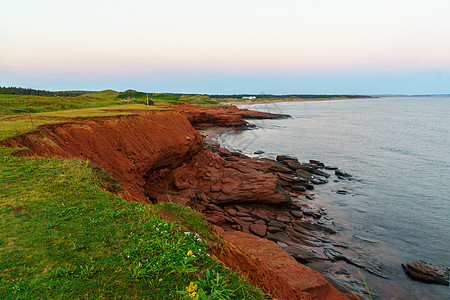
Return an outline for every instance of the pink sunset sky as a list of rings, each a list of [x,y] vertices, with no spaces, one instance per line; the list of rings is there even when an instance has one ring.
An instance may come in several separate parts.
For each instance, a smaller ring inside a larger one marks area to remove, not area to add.
[[[19,0],[1,2],[0,37],[0,86],[18,86],[52,90],[67,89],[99,90],[108,88],[120,90],[130,88],[147,91],[214,93],[254,93],[264,91],[268,93],[347,93],[371,94],[394,93],[414,94],[433,93],[450,93],[450,0],[412,0],[370,1],[366,0],[268,1],[173,1],[63,1],[45,0],[41,1]]]

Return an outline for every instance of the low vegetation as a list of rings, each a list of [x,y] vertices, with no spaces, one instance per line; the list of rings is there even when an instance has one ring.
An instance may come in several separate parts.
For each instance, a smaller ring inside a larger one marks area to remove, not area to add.
[[[53,111],[88,108],[103,107],[121,104],[121,101],[113,98],[97,98],[85,96],[71,97],[36,96],[32,95],[16,95],[0,94],[0,115],[4,116],[11,115],[24,115],[30,113],[48,112]]]
[[[220,266],[209,256],[207,240],[212,238],[209,228],[202,216],[189,209],[170,204],[155,206],[133,203],[127,203],[103,190],[100,186],[103,181],[100,170],[93,170],[85,161],[50,158],[20,158],[10,156],[12,149],[0,148],[0,242],[0,299],[73,299],[77,298],[102,299],[263,299],[265,294],[250,285],[238,275]],[[183,223],[166,221],[159,216],[159,210],[170,210],[174,215],[183,216]]]
[[[148,106],[141,104],[123,104],[119,105],[104,107],[51,111],[39,113],[8,115],[0,118],[0,141],[7,138],[12,137],[29,132],[35,131],[39,126],[44,125],[67,123],[79,118],[107,117],[116,116],[137,114],[136,110],[140,112],[159,110],[166,110],[169,108],[156,106]]]

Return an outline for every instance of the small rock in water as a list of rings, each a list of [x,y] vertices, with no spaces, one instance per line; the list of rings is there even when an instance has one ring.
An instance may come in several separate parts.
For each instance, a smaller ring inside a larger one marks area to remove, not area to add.
[[[449,286],[449,275],[450,271],[449,268],[444,267],[437,265],[430,264],[420,260],[411,263],[405,264],[401,264],[405,272],[411,279],[431,283],[436,283],[443,284]]]
[[[322,162],[315,160],[309,160],[310,163],[316,165],[320,167],[324,167],[325,166]]]
[[[265,152],[261,150],[258,150],[253,153],[255,154],[262,154]]]
[[[330,177],[330,174],[324,172],[319,170],[313,170],[312,173],[323,177],[328,178]]]
[[[338,169],[334,171],[336,172],[335,173],[339,178],[342,177],[345,179],[346,178],[352,177],[353,176],[349,174]]]
[[[329,170],[336,170],[339,169],[335,166],[325,166],[324,169]]]
[[[350,193],[347,191],[343,190],[339,190],[335,192],[338,194],[343,195],[347,195]]]
[[[323,184],[328,183],[328,180],[322,177],[318,176],[315,176],[311,178],[311,182],[314,184]]]

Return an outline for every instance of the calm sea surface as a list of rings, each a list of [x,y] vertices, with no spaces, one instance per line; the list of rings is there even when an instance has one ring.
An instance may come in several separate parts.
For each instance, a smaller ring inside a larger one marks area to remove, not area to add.
[[[328,165],[334,165],[354,176],[355,180],[331,180],[328,184],[316,187],[314,201],[324,207],[342,229],[338,238],[350,242],[359,256],[380,266],[390,282],[368,275],[369,284],[382,298],[409,299],[450,299],[450,287],[419,283],[408,279],[401,269],[401,263],[422,260],[430,263],[450,266],[450,97],[387,97],[376,99],[368,99],[262,104],[239,107],[276,113],[285,113],[291,115],[291,119],[250,121],[258,126],[252,130],[230,133],[222,137],[222,142],[225,146],[250,154],[257,150],[266,151],[262,156],[273,158],[280,153],[297,156],[301,162],[316,159]],[[338,195],[336,190],[347,190],[349,195]]]

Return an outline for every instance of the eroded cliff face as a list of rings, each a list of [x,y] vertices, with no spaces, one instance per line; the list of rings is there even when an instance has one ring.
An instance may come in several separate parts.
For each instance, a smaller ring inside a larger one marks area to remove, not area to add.
[[[295,221],[290,213],[291,200],[285,189],[292,185],[289,181],[295,181],[291,170],[276,162],[268,159],[255,160],[239,154],[231,154],[223,149],[208,150],[204,147],[202,137],[193,127],[185,115],[198,127],[221,125],[222,120],[227,125],[242,126],[246,123],[243,117],[254,112],[236,113],[235,109],[195,108],[189,114],[189,106],[179,106],[177,110],[140,112],[139,115],[73,120],[69,123],[39,127],[39,131],[0,142],[4,146],[29,149],[16,153],[22,156],[53,156],[89,160],[91,165],[100,167],[118,179],[124,190],[122,195],[126,200],[147,202],[172,201],[191,206],[203,212],[208,220],[225,228],[224,238],[229,244],[224,249],[215,248],[216,256],[227,265],[249,277],[253,276],[252,282],[281,299],[342,299],[347,298],[324,280],[322,275],[298,263],[273,242],[250,234],[265,236],[271,229],[279,232],[279,226],[285,226]],[[265,209],[237,207],[237,204],[259,206],[264,205]],[[266,259],[265,255],[270,252],[273,259]],[[287,287],[280,292],[283,285]],[[276,257],[280,260],[277,266]]]
[[[81,119],[70,123],[46,126],[40,127],[39,132],[31,133],[1,142],[5,146],[20,148],[28,148],[28,150],[19,152],[18,155],[27,156],[37,155],[42,156],[48,155],[66,158],[77,158],[88,160],[92,165],[100,167],[118,179],[125,191],[123,196],[128,200],[148,201],[144,188],[146,175],[162,168],[175,168],[190,159],[203,149],[203,141],[201,136],[190,124],[188,120],[175,111],[154,111],[139,115],[90,119]]]

